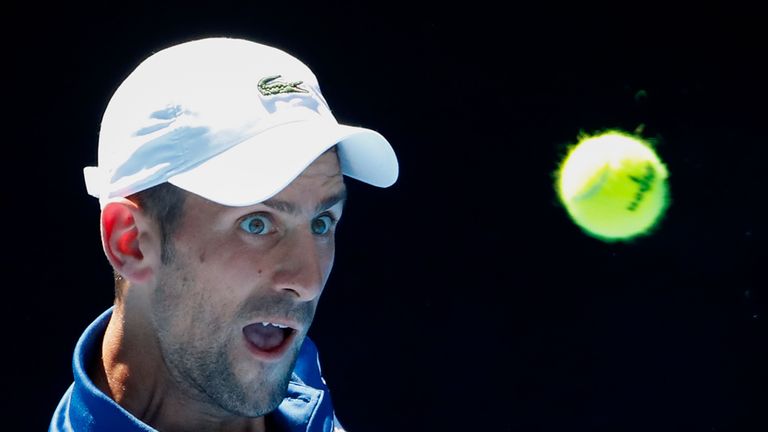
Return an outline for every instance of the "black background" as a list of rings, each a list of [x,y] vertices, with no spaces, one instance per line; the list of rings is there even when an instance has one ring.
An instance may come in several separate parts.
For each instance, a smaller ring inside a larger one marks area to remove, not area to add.
[[[649,4],[505,6],[470,2],[453,6],[320,4],[219,1],[203,9],[187,3],[122,3],[85,7],[31,3],[5,12],[4,99],[5,104],[3,223],[10,246],[4,252],[5,294],[4,417],[19,430],[44,430],[56,403],[71,381],[71,351],[83,328],[112,303],[111,271],[99,245],[98,202],[86,194],[81,167],[95,163],[100,116],[117,85],[147,55],[175,43],[205,36],[243,37],[283,48],[312,67],[338,120],[375,129],[390,140],[400,159],[401,177],[393,188],[379,189],[348,181],[351,195],[339,232],[336,264],[312,329],[340,419],[350,431],[749,431],[768,430],[766,288],[758,271],[758,250],[765,247],[766,68],[765,15],[734,5],[653,6]],[[631,131],[641,125],[669,169],[672,204],[657,233],[630,244],[606,244],[582,234],[557,203],[551,173],[579,133],[615,128]]]

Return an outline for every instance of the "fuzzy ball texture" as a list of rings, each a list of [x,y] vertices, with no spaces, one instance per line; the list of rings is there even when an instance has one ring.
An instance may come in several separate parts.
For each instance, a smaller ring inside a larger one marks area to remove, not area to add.
[[[619,131],[612,130],[597,135],[582,137],[577,145],[572,146],[558,168],[556,189],[558,196],[571,218],[586,234],[607,242],[628,241],[642,235],[649,235],[658,224],[669,205],[668,170],[649,143],[635,136]]]

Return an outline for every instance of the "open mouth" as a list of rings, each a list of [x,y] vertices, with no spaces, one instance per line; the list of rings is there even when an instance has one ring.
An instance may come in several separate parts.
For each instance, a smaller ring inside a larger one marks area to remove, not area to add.
[[[290,345],[297,330],[285,325],[271,322],[259,322],[248,325],[243,328],[243,333],[250,351],[258,356],[270,359],[275,359],[281,356]]]

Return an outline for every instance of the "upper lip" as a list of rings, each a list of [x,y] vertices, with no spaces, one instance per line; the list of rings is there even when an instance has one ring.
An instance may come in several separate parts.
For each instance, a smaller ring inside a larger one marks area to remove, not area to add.
[[[285,327],[291,330],[297,331],[301,331],[301,326],[298,322],[282,317],[265,317],[261,318],[257,318],[248,323],[246,326],[265,323],[274,324],[278,326]]]

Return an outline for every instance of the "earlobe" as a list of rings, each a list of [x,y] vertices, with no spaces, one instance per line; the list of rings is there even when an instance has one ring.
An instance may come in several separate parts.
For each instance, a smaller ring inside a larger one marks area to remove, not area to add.
[[[122,200],[108,203],[102,211],[101,222],[103,247],[108,259],[116,271],[132,282],[143,282],[152,273],[150,262],[142,251],[141,237],[142,227],[137,222],[140,211],[135,204],[127,200]]]

